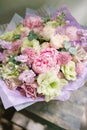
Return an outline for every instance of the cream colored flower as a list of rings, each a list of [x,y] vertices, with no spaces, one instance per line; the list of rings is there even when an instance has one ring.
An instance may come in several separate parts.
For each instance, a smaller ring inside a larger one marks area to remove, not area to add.
[[[37,91],[39,94],[43,94],[45,96],[45,100],[48,101],[56,97],[57,97],[61,94],[61,90],[63,86],[67,85],[69,83],[64,79],[59,79],[56,72],[57,71],[51,70],[46,73],[40,74],[37,79],[38,86]]]
[[[68,36],[64,35],[56,34],[57,35],[52,35],[51,38],[50,43],[51,41],[51,46],[57,49],[62,48],[64,43],[64,41],[69,41],[69,40]]]
[[[61,67],[61,69],[64,75],[67,80],[76,80],[76,76],[75,67],[75,63],[72,61],[69,62],[69,63]]]

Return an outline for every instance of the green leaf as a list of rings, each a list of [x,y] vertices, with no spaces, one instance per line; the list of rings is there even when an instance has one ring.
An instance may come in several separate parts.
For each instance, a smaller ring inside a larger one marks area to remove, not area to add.
[[[72,55],[76,55],[77,54],[77,50],[73,47],[71,47],[70,46],[69,51]]]
[[[0,64],[0,67],[2,67],[2,64]]]
[[[46,23],[50,21],[50,17],[48,16],[47,15],[44,19],[44,23]]]
[[[31,42],[33,39],[38,39],[37,33],[36,35],[33,30],[29,32],[28,38]]]
[[[71,47],[70,43],[68,41],[64,41],[64,48],[67,50]]]
[[[19,65],[21,63],[15,60],[16,55],[12,55],[14,56],[10,57],[8,62],[13,62],[11,63]]]
[[[16,39],[20,39],[20,34],[16,34],[18,35],[14,35],[13,38],[13,39],[18,40]]]

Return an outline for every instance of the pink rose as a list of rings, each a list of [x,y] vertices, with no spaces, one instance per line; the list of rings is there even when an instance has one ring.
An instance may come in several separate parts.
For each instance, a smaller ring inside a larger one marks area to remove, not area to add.
[[[76,71],[77,75],[78,75],[82,74],[84,70],[84,66],[82,62],[77,62],[76,65]]]
[[[43,73],[46,72],[51,69],[56,69],[54,70],[59,71],[59,65],[57,63],[58,51],[54,48],[46,48],[48,49],[41,50],[40,53],[35,59],[33,63],[32,67],[35,72],[39,74],[39,73]]]
[[[23,21],[23,25],[29,27],[31,29],[36,28],[34,27],[38,27],[42,25],[42,21],[41,17],[37,16],[30,16],[28,17]]]
[[[36,56],[35,50],[31,47],[27,47],[29,48],[24,49],[22,52],[23,55],[27,55],[28,56],[28,60],[27,64],[30,64],[28,65],[32,64]]]
[[[37,84],[35,83],[31,84],[27,84],[29,85],[24,84],[20,87],[24,90],[26,96],[34,99],[37,97]]]
[[[78,40],[78,36],[77,33],[78,29],[77,28],[73,26],[70,26],[66,28],[66,34],[70,39],[71,40]]]
[[[69,61],[70,63],[71,59],[71,55],[67,52],[60,52],[58,56],[58,62],[60,65],[64,65],[68,64]]]

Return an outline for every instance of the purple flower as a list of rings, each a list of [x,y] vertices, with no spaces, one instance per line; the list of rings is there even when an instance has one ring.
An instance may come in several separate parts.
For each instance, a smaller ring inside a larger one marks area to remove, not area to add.
[[[8,49],[9,51],[12,47],[12,42],[8,42],[3,40],[0,40],[0,44],[3,49]]]
[[[28,56],[26,55],[18,55],[20,56],[16,56],[15,59],[17,61],[23,62],[24,63],[28,61]]]
[[[37,75],[31,70],[24,70],[23,73],[22,72],[19,76],[19,80],[23,81],[21,82],[26,82],[28,84],[33,83],[35,79],[34,77]]]

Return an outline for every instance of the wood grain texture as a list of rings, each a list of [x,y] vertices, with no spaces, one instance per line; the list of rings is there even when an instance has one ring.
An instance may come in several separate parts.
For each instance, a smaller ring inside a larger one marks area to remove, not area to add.
[[[85,86],[81,88],[72,93],[72,94],[69,100],[64,102],[60,101],[51,101],[47,103],[45,102],[40,102],[33,105],[27,108],[26,109],[26,110],[31,112],[51,122],[65,129],[70,130],[80,130],[81,120],[82,122],[82,116],[84,112],[84,108],[87,103],[87,87]]]

